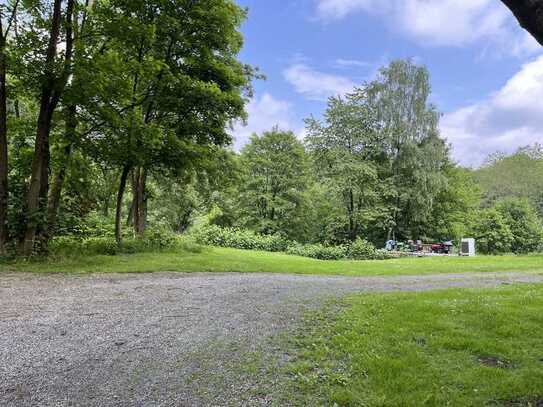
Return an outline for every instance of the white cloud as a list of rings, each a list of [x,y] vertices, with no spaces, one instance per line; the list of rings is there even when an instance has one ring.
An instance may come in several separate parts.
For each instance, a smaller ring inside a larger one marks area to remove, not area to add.
[[[291,66],[283,72],[285,78],[289,83],[293,85],[296,91],[311,100],[324,101],[330,96],[343,95],[352,91],[356,85],[354,82],[347,77],[320,72],[302,63],[298,63]]]
[[[246,109],[248,116],[247,124],[238,123],[234,128],[232,133],[234,136],[234,148],[237,150],[241,149],[249,140],[251,135],[254,133],[260,134],[276,126],[284,130],[291,130],[295,132],[301,132],[301,126],[294,117],[291,104],[287,101],[275,99],[270,93],[265,93],[259,98],[255,98],[247,105]]]
[[[337,59],[335,62],[335,66],[343,68],[352,68],[350,67],[359,68],[366,68],[372,65],[369,62],[357,60],[347,59]]]
[[[536,42],[523,32],[512,28],[517,25],[510,12],[498,0],[317,0],[317,14],[323,19],[328,21],[341,19],[354,12],[365,12],[385,19],[391,27],[409,36],[422,45],[444,45],[461,46],[473,43],[482,39],[492,41],[493,44],[502,44],[502,51],[520,55],[536,52],[540,49]]]
[[[480,165],[488,154],[497,151],[509,153],[521,146],[543,141],[543,85],[543,56],[525,65],[504,85],[502,89],[490,96],[485,101],[465,107],[454,112],[445,115],[441,122],[442,133],[453,145],[455,158],[464,165]]]

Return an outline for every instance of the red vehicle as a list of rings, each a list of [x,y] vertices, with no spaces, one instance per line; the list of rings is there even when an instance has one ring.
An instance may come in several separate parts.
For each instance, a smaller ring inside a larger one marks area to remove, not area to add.
[[[431,249],[432,253],[441,254],[451,254],[453,246],[453,244],[450,240],[446,242],[439,243],[437,244],[433,244],[431,245]]]

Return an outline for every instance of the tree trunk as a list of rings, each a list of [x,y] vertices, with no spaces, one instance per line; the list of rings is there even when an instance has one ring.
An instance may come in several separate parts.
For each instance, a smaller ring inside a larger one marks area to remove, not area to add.
[[[543,44],[543,0],[501,0],[513,13],[522,27],[528,31],[542,46]]]
[[[65,132],[66,138],[66,144],[62,152],[62,156],[60,162],[60,167],[54,176],[50,194],[49,194],[47,210],[47,227],[46,240],[50,239],[54,236],[57,220],[62,190],[67,168],[71,157],[72,145],[76,135],[77,121],[76,115],[77,109],[75,105],[67,106],[65,122],[66,128]]]
[[[131,202],[129,209],[128,216],[127,214],[126,226],[130,227],[134,225],[134,215],[136,204],[136,197],[134,196]],[[135,195],[135,189],[133,189],[133,195]]]
[[[62,166],[54,176],[48,200],[47,215],[47,239],[50,239],[54,237],[55,230],[57,222],[57,219],[62,189],[66,171],[66,166],[62,165]],[[71,153],[71,144],[65,148],[64,155],[68,160]]]
[[[354,209],[355,211],[354,202],[354,195],[352,189],[350,189],[349,192],[349,206],[348,210],[349,218],[349,229],[348,233],[349,237],[349,240],[354,241],[356,237],[356,227],[354,217]]]
[[[190,218],[192,214],[192,210],[187,210],[180,218],[177,228],[177,232],[181,234],[185,232],[188,228],[190,220]]]
[[[48,175],[49,153],[49,147],[48,138],[50,130],[52,112],[49,109],[49,105],[43,104],[40,110],[38,122],[38,127],[32,164],[32,173],[29,190],[27,196],[26,217],[27,220],[26,229],[22,246],[22,253],[27,256],[33,253],[36,234],[41,223],[40,214],[43,202],[40,202],[40,198],[45,194],[47,190],[48,180],[43,180],[43,177]]]
[[[134,227],[134,219],[135,215],[134,215],[137,203],[137,169],[132,170],[131,178],[131,182],[132,200],[130,204],[126,222],[127,227]]]
[[[110,198],[108,195],[104,200],[103,206],[102,209],[102,213],[105,218],[109,217]]]
[[[146,184],[147,171],[143,168],[139,167],[134,170],[134,185],[135,189],[134,198],[134,230],[137,235],[143,235],[146,228],[147,207]]]
[[[118,244],[122,243],[121,227],[122,215],[122,206],[124,194],[126,188],[126,184],[128,176],[130,171],[130,167],[126,164],[123,168],[120,180],[119,188],[117,196],[116,208],[115,227],[115,238]]]
[[[8,151],[7,128],[7,105],[6,82],[6,56],[5,52],[6,42],[4,35],[1,15],[0,18],[0,255],[5,255],[5,248],[8,238],[8,222],[7,218],[8,198]]]
[[[53,114],[58,104],[61,94],[65,87],[70,74],[73,43],[72,28],[72,18],[74,7],[74,0],[68,0],[66,19],[66,45],[64,67],[61,77],[55,76],[55,60],[57,53],[57,45],[60,37],[61,17],[61,8],[62,0],[55,0],[54,3],[49,42],[45,62],[45,79],[42,91],[37,127],[34,154],[32,164],[32,172],[26,205],[26,229],[22,244],[22,252],[26,257],[33,253],[37,232],[44,232],[42,215],[47,197],[49,182],[49,163],[50,159],[49,144],[49,138]]]

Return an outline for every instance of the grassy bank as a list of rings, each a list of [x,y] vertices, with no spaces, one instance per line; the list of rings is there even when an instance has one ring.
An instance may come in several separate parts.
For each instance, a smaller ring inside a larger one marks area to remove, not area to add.
[[[505,256],[495,257],[483,256],[472,258],[451,257],[441,258],[409,258],[381,261],[323,261],[283,254],[220,248],[204,248],[200,251],[188,251],[145,253],[126,255],[106,256],[102,255],[63,257],[41,260],[7,263],[0,266],[3,272],[18,271],[51,273],[138,272],[161,272],[165,271],[184,272],[255,272],[357,276],[384,275],[414,275],[444,273],[493,272],[519,271],[528,272],[543,272],[543,256]]]
[[[347,301],[347,307],[336,316],[332,313],[314,314],[301,334],[294,342],[296,357],[288,369],[293,383],[285,397],[296,405],[384,406],[539,406],[543,401],[543,344],[540,333],[543,322],[543,287],[522,286],[501,288],[493,290],[446,291],[410,294],[389,294],[356,296]]]

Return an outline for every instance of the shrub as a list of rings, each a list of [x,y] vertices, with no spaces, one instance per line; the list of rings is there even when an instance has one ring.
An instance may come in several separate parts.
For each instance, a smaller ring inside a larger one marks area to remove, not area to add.
[[[85,254],[94,254],[115,255],[119,253],[120,249],[116,242],[114,238],[108,237],[90,237],[82,240],[81,251]]]
[[[323,260],[355,259],[359,260],[378,259],[390,259],[391,255],[387,252],[383,250],[376,250],[374,246],[369,242],[360,238],[351,244],[347,245],[328,246],[320,244],[302,244],[291,241],[279,235],[261,235],[252,231],[233,228],[225,228],[215,225],[202,226],[192,231],[191,235],[198,244],[249,250],[257,250],[275,252],[285,252],[288,254]]]
[[[296,244],[291,246],[286,250],[287,254],[295,255],[323,260],[338,260],[347,258],[349,250],[348,246],[325,246],[321,244],[314,244],[306,245]]]
[[[52,240],[52,241],[49,245],[49,250],[50,254],[67,256],[68,255],[73,255],[77,256],[82,255],[114,255],[119,253],[120,249],[114,238],[108,237],[97,237],[79,238],[67,236],[61,236]]]
[[[374,245],[366,240],[359,237],[349,247],[348,254],[349,258],[357,260],[364,260],[375,259],[377,254]]]
[[[145,233],[143,237],[137,237],[125,238],[120,246],[113,237],[95,237],[79,238],[67,236],[61,236],[54,239],[49,246],[49,251],[51,255],[63,256],[100,255],[116,255],[122,253],[131,254],[141,252],[147,252],[167,250],[179,250],[189,252],[200,252],[203,248],[189,237],[177,235],[167,230],[157,229],[150,229]]]
[[[216,225],[207,225],[199,228],[193,231],[192,235],[198,243],[206,245],[235,248],[249,250],[258,250],[274,252],[278,252],[285,251],[290,244],[289,240],[279,235],[260,235],[252,231],[233,228],[222,228]]]

